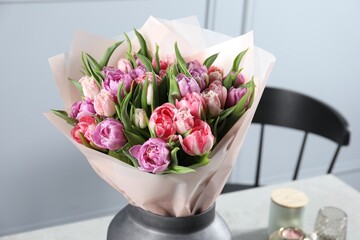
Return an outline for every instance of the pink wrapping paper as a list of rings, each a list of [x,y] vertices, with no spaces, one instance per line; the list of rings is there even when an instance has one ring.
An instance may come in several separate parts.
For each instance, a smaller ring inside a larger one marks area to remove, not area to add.
[[[186,60],[197,59],[201,62],[209,56],[215,53],[221,52],[213,65],[223,67],[225,73],[231,69],[233,60],[239,52],[249,48],[247,53],[241,64],[244,69],[243,74],[249,79],[254,76],[256,85],[254,101],[252,106],[224,137],[211,152],[209,165],[198,168],[195,173],[157,175],[143,172],[114,158],[86,147],[76,142],[71,138],[70,133],[72,127],[63,120],[51,113],[45,113],[46,117],[83,153],[96,173],[118,191],[122,193],[129,203],[156,214],[174,216],[187,216],[206,210],[214,204],[229,176],[234,165],[261,96],[274,63],[275,59],[273,55],[253,45],[253,36],[252,32],[233,38],[201,28],[196,19],[191,17],[172,21],[162,20],[150,17],[139,31],[147,41],[150,51],[154,53],[155,42],[160,45],[160,58],[170,54],[174,54],[174,43],[177,42],[181,52]],[[69,53],[55,56],[49,59],[49,63],[61,94],[65,110],[69,110],[72,102],[79,100],[80,96],[77,90],[67,78],[80,79],[81,59],[81,51],[89,52],[95,59],[99,59],[106,48],[116,41],[112,39],[107,39],[87,33],[77,32],[74,37]],[[127,51],[127,46],[124,42],[115,52],[110,60],[109,65],[115,65],[117,61]],[[133,37],[133,50],[137,50],[140,46]]]

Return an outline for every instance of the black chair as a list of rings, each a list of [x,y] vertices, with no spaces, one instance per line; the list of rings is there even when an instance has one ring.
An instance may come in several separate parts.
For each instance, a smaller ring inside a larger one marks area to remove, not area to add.
[[[331,173],[338,155],[341,147],[349,144],[350,134],[346,120],[336,110],[320,101],[308,96],[292,91],[270,87],[266,87],[255,113],[252,123],[256,123],[261,125],[260,136],[260,140],[258,148],[258,154],[254,184],[249,185],[245,185],[233,183],[227,183],[221,193],[224,193],[252,188],[259,186],[260,173],[262,157],[262,153],[265,124],[286,127],[303,131],[304,135],[292,180],[296,180],[298,176],[305,146],[309,133],[319,135],[332,141],[338,145],[328,167],[327,173]]]

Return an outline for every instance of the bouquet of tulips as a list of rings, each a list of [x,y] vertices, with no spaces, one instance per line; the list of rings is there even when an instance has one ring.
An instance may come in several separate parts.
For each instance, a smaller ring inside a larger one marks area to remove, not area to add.
[[[254,112],[262,92],[272,64],[274,60],[270,54],[256,50],[252,43],[252,33],[217,44],[210,48],[200,49],[181,33],[180,29],[192,32],[194,36],[217,34],[180,21],[170,22],[150,17],[142,29],[133,31],[133,39],[125,33],[122,41],[106,40],[96,36],[81,33],[75,38],[71,51],[67,56],[58,56],[49,60],[66,106],[66,111],[54,110],[46,115],[64,134],[68,136],[85,155],[96,172],[124,195],[132,204],[161,215],[183,216],[205,210],[212,205],[219,194],[229,175]],[[260,76],[256,76],[255,61],[262,63]],[[256,51],[264,55],[263,61],[255,59]],[[84,38],[91,42],[88,46],[82,45]]]
[[[82,52],[82,70],[84,74],[79,80],[69,79],[78,89],[81,94],[81,100],[74,102],[71,107],[69,113],[59,110],[52,111],[72,125],[71,135],[77,142],[95,150],[102,152],[133,166],[143,171],[155,174],[168,173],[187,173],[195,171],[194,169],[209,162],[208,156],[211,150],[232,125],[240,118],[251,105],[255,86],[253,80],[247,81],[241,72],[240,63],[247,50],[241,52],[235,57],[231,70],[225,75],[221,66],[212,65],[220,52],[208,57],[201,64],[198,60],[186,61],[183,57],[176,43],[174,43],[174,54],[162,59],[158,56],[162,46],[157,46],[154,54],[149,52],[146,40],[138,31],[134,30],[141,47],[137,52],[132,52],[132,45],[129,37],[125,34],[128,49],[125,55],[120,57],[115,67],[107,65],[110,58],[115,49],[125,41],[117,42],[106,50],[104,56],[97,61],[89,53]]]

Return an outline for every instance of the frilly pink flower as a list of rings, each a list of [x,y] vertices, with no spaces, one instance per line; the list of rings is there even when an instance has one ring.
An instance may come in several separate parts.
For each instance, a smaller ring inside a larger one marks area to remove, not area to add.
[[[199,119],[195,119],[195,125],[190,133],[184,138],[180,135],[179,137],[179,141],[181,145],[183,150],[188,154],[192,156],[200,156],[210,152],[214,144],[215,140],[215,138],[212,133],[211,130],[210,126],[205,122]]]
[[[139,165],[139,169],[146,172],[157,173],[161,173],[167,168],[170,163],[170,152],[169,148],[164,140],[157,138],[151,138],[142,145],[134,145],[129,151],[132,156],[138,160]]]

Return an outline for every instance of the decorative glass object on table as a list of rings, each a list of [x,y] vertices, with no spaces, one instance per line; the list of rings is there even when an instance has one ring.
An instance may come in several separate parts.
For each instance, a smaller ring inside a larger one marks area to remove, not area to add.
[[[315,223],[314,232],[317,240],[346,240],[347,224],[347,214],[342,210],[336,207],[327,206],[320,209],[317,216]]]

